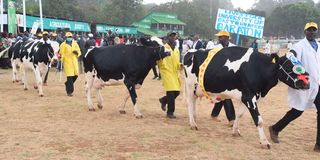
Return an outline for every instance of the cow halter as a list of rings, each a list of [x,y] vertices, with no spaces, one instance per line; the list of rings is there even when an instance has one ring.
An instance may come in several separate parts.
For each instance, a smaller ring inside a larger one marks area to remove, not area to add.
[[[294,67],[298,65],[295,65],[288,59],[287,58],[283,64],[279,64],[280,68],[279,66],[279,70],[282,70],[287,76],[286,80],[288,81],[290,78],[294,83],[294,85],[297,89],[296,82],[299,80],[304,78],[295,78],[295,79],[289,74],[293,73],[303,75],[301,73],[297,73],[294,71],[287,72],[283,67],[284,64],[288,62],[287,61],[291,62],[294,66]]]

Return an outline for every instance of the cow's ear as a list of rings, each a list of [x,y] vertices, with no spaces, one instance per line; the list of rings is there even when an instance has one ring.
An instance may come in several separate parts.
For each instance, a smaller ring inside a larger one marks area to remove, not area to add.
[[[278,63],[278,62],[280,58],[277,53],[274,53],[270,55],[271,59],[273,63]]]

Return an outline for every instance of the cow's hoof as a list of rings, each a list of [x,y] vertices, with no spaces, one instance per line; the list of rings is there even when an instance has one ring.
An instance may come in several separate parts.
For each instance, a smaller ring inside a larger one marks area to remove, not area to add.
[[[29,88],[24,88],[25,91],[29,90],[27,89]]]
[[[93,108],[91,109],[88,110],[90,111],[95,111],[95,109]]]
[[[34,86],[34,89],[38,89],[38,86]]]
[[[191,130],[198,130],[198,127],[196,126],[191,126]]]
[[[120,114],[126,114],[126,111],[124,110],[120,110],[120,112],[119,110]]]
[[[260,146],[262,147],[260,148],[265,149],[271,149],[271,145],[269,144],[265,144]]]
[[[135,115],[136,119],[142,119],[143,117],[143,115],[136,115],[136,117]]]
[[[38,95],[41,97],[44,97],[44,95],[42,94]]]
[[[239,133],[233,133],[232,136],[235,137],[241,137],[241,134]]]
[[[266,145],[268,149],[271,149],[271,145],[269,144]]]
[[[98,103],[97,107],[100,109],[103,109],[103,105],[99,105]]]

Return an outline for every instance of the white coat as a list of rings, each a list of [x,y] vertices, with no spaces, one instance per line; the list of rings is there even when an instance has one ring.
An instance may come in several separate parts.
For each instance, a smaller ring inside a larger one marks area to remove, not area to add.
[[[318,42],[317,41],[318,46],[318,50],[316,51],[314,50],[309,42],[305,37],[304,39],[293,45],[291,49],[295,51],[297,54],[297,58],[302,64],[305,68],[305,69],[309,74],[310,89],[306,90],[297,90],[290,87],[289,86],[288,93],[288,98],[289,106],[296,109],[300,111],[304,111],[307,107],[308,108],[314,107],[314,101],[318,92],[320,81],[320,46]]]
[[[271,47],[270,43],[266,43],[264,47],[264,50],[265,54],[271,54]]]
[[[230,42],[229,41],[228,47],[231,47],[236,46],[236,45]],[[223,44],[219,44],[214,47],[215,48],[225,48],[221,45]]]

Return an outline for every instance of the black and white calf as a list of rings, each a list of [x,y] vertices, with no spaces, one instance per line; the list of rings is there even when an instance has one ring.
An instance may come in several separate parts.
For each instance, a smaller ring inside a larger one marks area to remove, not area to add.
[[[48,66],[54,54],[54,51],[50,43],[50,41],[36,40],[22,41],[20,40],[11,46],[9,50],[9,56],[10,56],[13,69],[13,76],[12,80],[13,82],[17,82],[18,81],[17,76],[17,66],[20,66],[22,70],[22,81],[24,85],[24,89],[27,90],[28,86],[26,74],[26,69],[31,68],[34,72],[36,81],[35,88],[36,89],[38,89],[39,95],[39,96],[43,96],[44,95],[42,87],[42,81],[48,69]]]
[[[270,148],[270,144],[265,135],[263,129],[263,120],[258,110],[257,101],[260,97],[265,97],[269,90],[277,84],[279,80],[291,87],[297,89],[309,89],[308,74],[297,60],[292,53],[289,52],[286,56],[280,57],[274,64],[271,58],[251,48],[231,47],[221,49],[211,60],[208,64],[203,77],[203,89],[214,99],[217,97],[224,99],[238,99],[243,103],[242,107],[237,113],[235,122],[233,126],[233,135],[240,135],[239,126],[239,120],[244,113],[247,107],[248,108],[258,130],[261,144]],[[203,93],[198,84],[200,64],[201,66],[207,57],[209,50],[193,50],[188,52],[184,58],[184,65],[186,70],[185,79],[185,85],[190,124],[193,129],[197,129],[197,125],[195,119],[196,98],[203,95]]]
[[[155,37],[151,37],[151,39],[147,39],[141,38],[140,40],[142,45],[140,46],[134,44],[130,45],[119,45],[107,47],[89,49],[85,55],[83,59],[84,63],[84,67],[86,75],[86,86],[85,86],[89,110],[90,111],[94,111],[93,102],[92,103],[91,92],[92,88],[96,89],[98,97],[98,108],[103,109],[103,99],[100,91],[104,85],[112,85],[118,83],[124,83],[127,88],[128,92],[125,98],[123,103],[120,107],[120,113],[125,113],[124,108],[126,102],[130,95],[132,101],[134,106],[134,113],[137,118],[142,118],[142,115],[139,110],[137,102],[137,98],[136,89],[141,87],[144,80],[151,68],[155,65],[156,61],[163,58],[168,55],[168,50],[164,46],[161,39]]]

